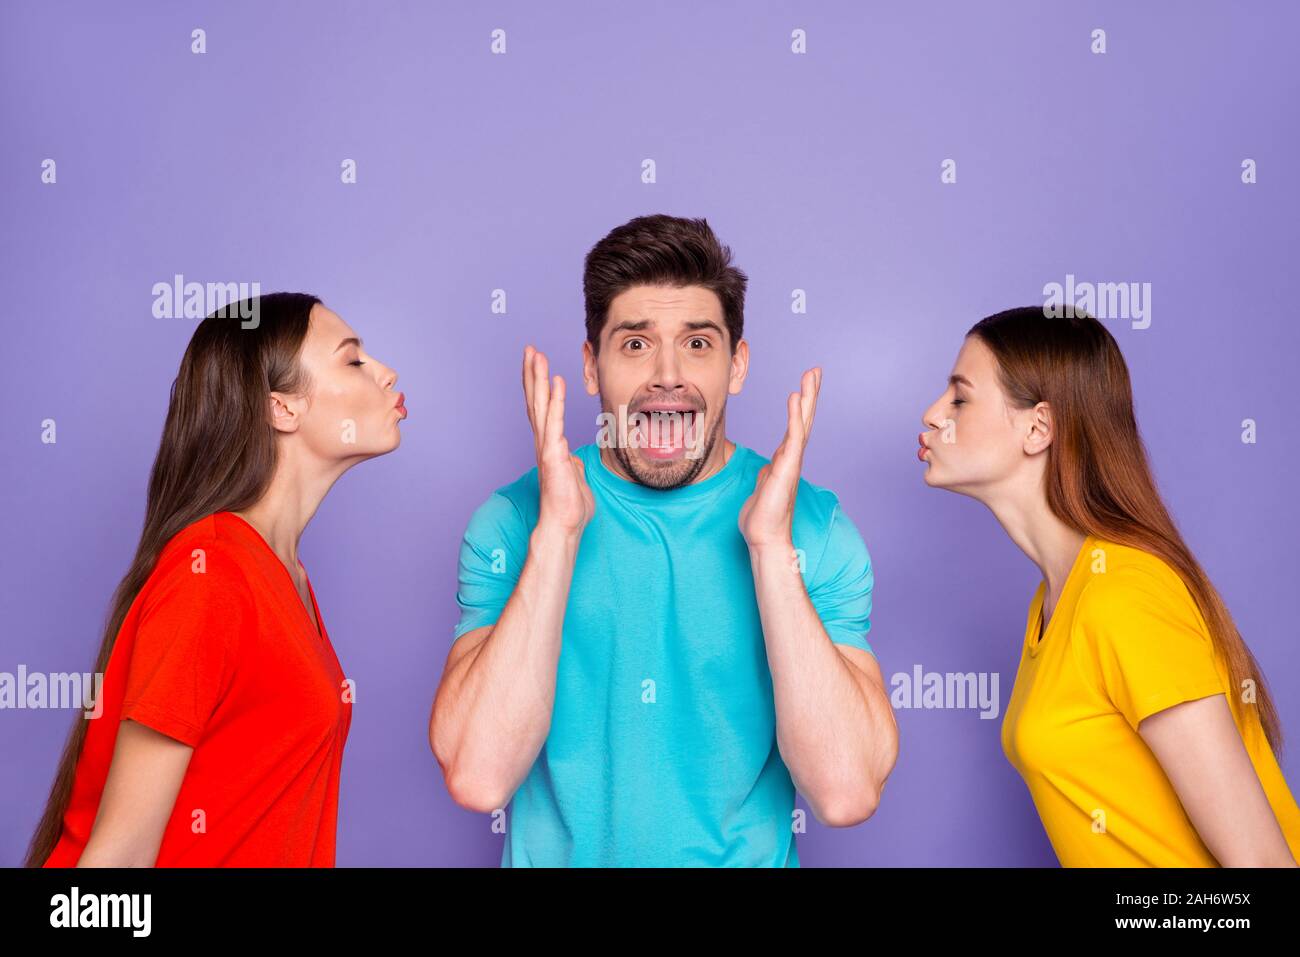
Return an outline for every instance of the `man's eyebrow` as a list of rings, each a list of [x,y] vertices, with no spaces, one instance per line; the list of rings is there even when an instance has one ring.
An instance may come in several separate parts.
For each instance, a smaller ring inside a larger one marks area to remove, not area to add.
[[[611,337],[621,331],[643,331],[650,328],[655,324],[653,320],[647,319],[638,320],[622,320],[610,328],[609,333]],[[683,324],[687,330],[696,331],[707,329],[712,329],[721,335],[725,331],[714,320],[689,320]]]
[[[695,321],[689,321],[684,324],[686,328],[693,331],[709,329],[715,331],[720,335],[724,335],[724,330],[714,320],[697,320]]]
[[[360,339],[355,337],[350,337],[342,340],[334,351],[335,353],[349,344],[355,344],[360,348],[362,344]]]
[[[620,331],[641,331],[649,328],[652,324],[651,320],[647,319],[639,320],[624,320],[611,327],[609,331],[611,337],[616,333]]]
[[[958,374],[952,374],[949,378],[949,384],[953,385],[962,384],[970,388],[973,388],[973,384],[963,376]]]

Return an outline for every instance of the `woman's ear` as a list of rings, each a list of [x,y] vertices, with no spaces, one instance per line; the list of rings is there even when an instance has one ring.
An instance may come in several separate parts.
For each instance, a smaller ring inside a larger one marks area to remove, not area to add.
[[[1053,412],[1048,402],[1039,402],[1030,411],[1023,447],[1026,454],[1035,455],[1045,451],[1052,443],[1054,436]]]
[[[301,423],[302,409],[300,403],[301,398],[278,392],[271,392],[269,396],[269,417],[271,426],[279,432],[290,433],[297,431]]]

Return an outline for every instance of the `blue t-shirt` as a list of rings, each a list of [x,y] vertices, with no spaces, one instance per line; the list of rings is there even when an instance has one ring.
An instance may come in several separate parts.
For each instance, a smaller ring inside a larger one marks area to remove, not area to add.
[[[795,788],[777,747],[773,690],[747,546],[737,520],[767,459],[738,443],[723,469],[699,482],[663,492],[625,479],[606,468],[594,443],[577,448],[596,507],[579,544],[564,620],[551,728],[538,757],[512,798],[502,866],[799,866],[793,825]],[[833,492],[800,479],[791,534],[808,593],[832,641],[868,650],[873,572],[866,546]],[[495,623],[517,583],[540,508],[537,467],[496,491],[473,513],[460,548],[458,602],[462,612],[454,636]]]

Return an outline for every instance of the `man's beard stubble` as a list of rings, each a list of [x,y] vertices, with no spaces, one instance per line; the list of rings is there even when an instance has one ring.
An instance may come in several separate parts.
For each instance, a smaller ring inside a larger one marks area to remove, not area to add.
[[[669,490],[690,484],[696,479],[709,461],[717,441],[717,434],[724,418],[720,414],[709,430],[702,454],[692,459],[685,455],[680,459],[658,463],[649,469],[640,467],[628,448],[614,443],[613,451],[626,472],[639,484],[658,490]]]

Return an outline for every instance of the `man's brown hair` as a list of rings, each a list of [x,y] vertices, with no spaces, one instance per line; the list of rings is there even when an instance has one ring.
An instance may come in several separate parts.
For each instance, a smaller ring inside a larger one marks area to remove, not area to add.
[[[612,230],[589,251],[585,261],[583,286],[585,302],[587,337],[594,353],[598,354],[600,335],[606,323],[609,304],[620,293],[635,285],[656,285],[679,287],[698,285],[710,289],[719,297],[733,354],[743,334],[743,314],[747,275],[731,263],[731,249],[721,244],[705,219],[690,219],[658,214],[638,217]]]

